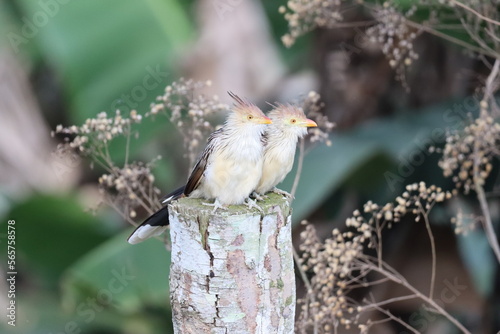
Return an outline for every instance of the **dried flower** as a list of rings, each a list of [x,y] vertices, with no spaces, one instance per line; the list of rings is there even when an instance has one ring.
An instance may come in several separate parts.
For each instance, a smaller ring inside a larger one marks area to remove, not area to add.
[[[310,134],[309,138],[312,143],[317,142],[324,142],[327,146],[331,146],[331,142],[329,138],[329,134],[333,129],[335,127],[335,123],[329,121],[327,116],[320,112],[324,106],[320,99],[320,95],[314,91],[310,91],[307,96],[302,102],[302,108],[307,116],[309,118],[313,119],[318,125],[318,127],[310,128],[308,133]]]
[[[458,188],[463,187],[466,194],[474,187],[475,181],[482,186],[489,175],[493,167],[491,160],[494,156],[499,156],[500,136],[500,125],[483,109],[480,116],[472,122],[461,131],[455,131],[448,134],[442,157],[439,163],[439,167],[443,170],[444,176],[452,178]]]
[[[203,143],[209,133],[213,132],[215,127],[206,118],[222,111],[228,110],[228,106],[220,102],[217,96],[208,97],[200,93],[205,87],[211,87],[211,81],[197,81],[190,79],[179,78],[179,80],[166,87],[164,95],[157,97],[157,102],[152,104],[149,112],[144,116],[149,117],[162,113],[168,117],[170,122],[176,126],[182,135],[184,144],[191,167],[192,166],[199,152],[203,147]]]
[[[365,33],[369,41],[376,45],[380,45],[382,51],[387,58],[391,67],[396,70],[396,79],[400,81],[407,89],[406,82],[406,68],[410,66],[414,60],[418,59],[418,54],[414,51],[413,46],[414,41],[420,32],[415,29],[410,27],[407,23],[409,18],[416,12],[416,6],[412,6],[405,14],[400,13],[399,10],[388,2],[384,2],[384,6],[373,11],[377,24],[367,29]]]
[[[140,162],[134,162],[122,168],[115,167],[108,173],[101,176],[98,181],[98,188],[103,196],[105,202],[116,208],[124,208],[123,212],[127,213],[130,218],[136,218],[136,213],[135,208],[141,207],[147,211],[153,212],[159,208],[159,204],[158,197],[160,193],[159,189],[155,187],[153,183],[154,179],[151,169],[155,162],[155,160],[147,164]]]
[[[313,226],[308,224],[301,234],[301,243],[299,248],[301,252],[300,264],[304,272],[311,273],[310,283],[312,290],[303,298],[298,300],[301,311],[296,325],[304,332],[314,324],[323,329],[342,326],[347,329],[354,324],[361,330],[366,330],[371,326],[370,322],[363,323],[361,315],[370,304],[362,306],[349,297],[350,292],[360,286],[367,286],[371,284],[367,276],[373,267],[381,267],[385,265],[380,258],[365,254],[365,247],[374,249],[376,253],[380,254],[380,237],[382,229],[391,227],[393,223],[399,222],[401,218],[409,213],[415,214],[415,222],[423,215],[428,215],[435,203],[451,198],[452,194],[433,185],[428,186],[423,182],[407,185],[407,190],[392,203],[381,205],[368,201],[363,208],[364,215],[359,210],[355,210],[352,217],[346,219],[346,231],[334,229],[331,237],[323,241],[319,239]],[[309,314],[314,315],[312,319]]]
[[[87,155],[97,154],[99,150],[104,150],[108,142],[119,136],[126,136],[131,134],[131,125],[140,122],[142,117],[134,110],[130,112],[130,118],[123,117],[118,109],[113,117],[109,117],[106,112],[99,113],[96,118],[91,118],[86,120],[82,126],[74,126],[65,127],[58,125],[55,131],[50,134],[54,137],[56,133],[64,135],[64,143],[58,146],[58,151],[71,151],[75,150]]]
[[[284,17],[288,22],[289,32],[282,37],[282,41],[285,46],[289,47],[293,45],[298,37],[317,27],[331,28],[337,23],[342,21],[343,17],[342,13],[343,7],[349,1],[341,0],[289,0],[287,3],[287,7],[283,6],[279,7],[279,12],[284,15]]]

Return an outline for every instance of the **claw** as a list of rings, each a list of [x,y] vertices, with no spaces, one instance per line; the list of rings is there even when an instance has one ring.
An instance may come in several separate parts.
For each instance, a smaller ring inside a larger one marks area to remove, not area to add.
[[[265,195],[261,195],[254,191],[250,196],[250,197],[254,198],[258,201],[262,201],[268,198],[269,197]]]
[[[245,203],[248,207],[249,209],[254,208],[258,209],[261,213],[264,213],[264,211],[260,206],[256,204],[256,201],[249,198],[248,197],[245,201]]]
[[[222,209],[227,210],[227,207],[223,206],[219,201],[216,197],[214,203],[204,203],[203,201],[202,205],[208,206],[212,206],[215,208],[212,210],[212,214],[214,214],[219,208]]]
[[[279,189],[275,187],[272,191],[275,193],[282,195],[290,199],[294,199],[294,196],[291,194],[283,190]]]

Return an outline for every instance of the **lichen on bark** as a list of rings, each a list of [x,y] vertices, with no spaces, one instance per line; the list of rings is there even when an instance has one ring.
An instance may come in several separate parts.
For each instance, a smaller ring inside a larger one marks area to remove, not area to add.
[[[170,204],[170,215],[172,247],[172,259],[170,279],[171,300],[175,333],[293,333],[295,302],[295,282],[294,278],[291,233],[291,212],[289,200],[271,192],[267,199],[258,203],[264,212],[244,206],[231,206],[226,210],[218,210],[212,214],[212,207],[203,206],[202,200],[185,198]]]

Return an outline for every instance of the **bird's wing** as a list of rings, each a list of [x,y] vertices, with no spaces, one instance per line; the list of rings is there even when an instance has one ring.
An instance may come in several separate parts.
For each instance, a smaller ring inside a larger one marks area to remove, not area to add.
[[[184,194],[184,191],[186,186],[184,185],[164,196],[159,200],[164,204],[170,202],[179,198]]]
[[[189,178],[184,190],[184,193],[187,197],[193,190],[197,189],[204,176],[204,173],[208,164],[209,158],[213,151],[216,145],[215,144],[216,139],[223,133],[223,127],[210,135],[207,145],[201,156],[192,171]]]
[[[262,134],[261,138],[261,142],[264,148],[267,147],[267,146],[269,142],[270,135],[269,135],[268,131],[266,131]]]

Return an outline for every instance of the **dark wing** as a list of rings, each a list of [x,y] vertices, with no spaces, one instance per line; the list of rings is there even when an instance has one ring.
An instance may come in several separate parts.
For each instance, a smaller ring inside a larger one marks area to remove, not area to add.
[[[171,201],[175,200],[181,197],[183,194],[186,186],[184,185],[164,196],[160,199],[161,203],[167,203]]]
[[[223,132],[223,128],[222,128],[212,133],[208,139],[208,142],[206,147],[198,161],[194,167],[191,173],[187,183],[184,190],[184,195],[188,196],[193,191],[198,188],[199,185],[203,178],[203,176],[207,166],[209,158],[213,151],[215,147],[215,138],[219,137]]]
[[[267,131],[263,133],[261,137],[261,142],[264,148],[267,147],[269,140],[269,134]]]
[[[127,240],[131,244],[136,244],[145,240],[151,237],[157,236],[164,232],[167,228],[169,224],[169,217],[168,204],[162,208],[149,217],[140,225],[134,230]]]

